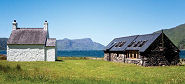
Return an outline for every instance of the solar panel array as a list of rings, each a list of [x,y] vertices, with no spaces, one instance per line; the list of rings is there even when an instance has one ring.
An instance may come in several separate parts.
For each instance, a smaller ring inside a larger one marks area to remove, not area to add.
[[[114,51],[119,51],[134,50],[138,50],[140,52],[144,52],[157,38],[158,37],[162,34],[160,33],[153,33],[153,34],[137,35],[125,37],[116,38],[109,43],[106,47],[105,50]]]

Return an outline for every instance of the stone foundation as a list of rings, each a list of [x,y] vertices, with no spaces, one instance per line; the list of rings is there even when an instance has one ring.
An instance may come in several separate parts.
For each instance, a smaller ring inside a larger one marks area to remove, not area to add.
[[[142,65],[142,60],[140,59],[138,59],[126,58],[126,55],[124,54],[110,53],[104,53],[104,60],[107,61],[121,62],[128,63],[132,63],[140,65]],[[109,55],[110,55],[110,56],[109,57]]]

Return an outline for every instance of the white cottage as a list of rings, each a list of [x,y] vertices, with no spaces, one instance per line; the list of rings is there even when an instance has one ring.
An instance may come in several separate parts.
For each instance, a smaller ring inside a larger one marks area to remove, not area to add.
[[[14,20],[13,25],[12,32],[7,42],[7,60],[10,61],[55,61],[56,59],[56,38],[49,38],[48,26],[48,22],[46,20],[44,23],[44,28],[18,28],[17,25],[18,25],[16,21],[17,20]]]

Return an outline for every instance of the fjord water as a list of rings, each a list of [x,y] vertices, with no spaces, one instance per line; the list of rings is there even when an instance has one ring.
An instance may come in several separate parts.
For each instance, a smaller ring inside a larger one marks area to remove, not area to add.
[[[103,50],[66,50],[64,51],[57,51],[57,56],[68,57],[104,57],[104,53]],[[6,51],[0,51],[0,54],[6,54]]]
[[[58,56],[67,57],[104,57],[104,53],[103,50],[84,50],[86,51],[82,50],[74,51],[76,50],[70,51],[72,50],[68,51],[58,51],[57,54]]]
[[[75,50],[70,51],[72,50],[67,50],[65,51],[57,51],[57,55],[59,56],[66,57],[104,57],[104,52],[101,50],[85,50],[87,51],[81,50],[77,50],[79,51]],[[181,50],[180,54],[180,58],[185,58],[185,50]],[[1,49],[0,54],[6,54],[6,51],[2,51]]]
[[[185,50],[181,50],[179,54],[181,56],[179,57],[185,59]]]
[[[4,50],[0,50],[0,55],[2,55],[6,54],[6,51]]]

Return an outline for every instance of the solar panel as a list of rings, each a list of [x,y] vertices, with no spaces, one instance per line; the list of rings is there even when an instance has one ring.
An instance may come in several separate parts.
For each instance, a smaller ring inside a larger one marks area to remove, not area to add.
[[[148,41],[146,40],[142,42],[138,47],[141,47]]]
[[[116,44],[115,47],[120,47],[118,46],[122,43],[120,42]]]
[[[127,46],[130,47],[136,42],[134,41],[132,42]]]
[[[116,45],[116,42],[114,42],[110,45],[110,49],[111,48]]]
[[[121,47],[127,42],[120,42],[122,43],[118,46]]]
[[[133,47],[136,47],[143,41],[139,41],[135,44],[134,45]]]

